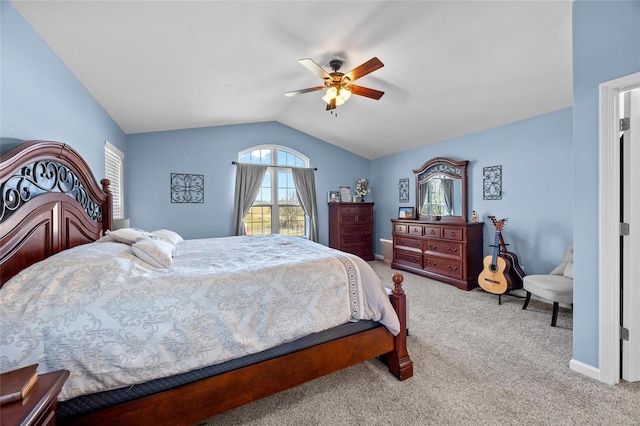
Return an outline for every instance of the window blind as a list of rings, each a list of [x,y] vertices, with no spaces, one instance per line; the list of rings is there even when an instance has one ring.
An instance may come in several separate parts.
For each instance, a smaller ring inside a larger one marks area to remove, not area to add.
[[[124,154],[114,146],[107,141],[105,144],[105,177],[111,181],[110,188],[112,193],[113,201],[113,219],[123,219],[124,217],[123,175]]]

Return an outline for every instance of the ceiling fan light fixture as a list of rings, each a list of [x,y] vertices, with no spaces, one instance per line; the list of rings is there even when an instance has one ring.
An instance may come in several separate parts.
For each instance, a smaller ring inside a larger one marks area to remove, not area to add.
[[[345,101],[347,101],[351,96],[351,91],[349,88],[345,87],[344,87],[340,89],[339,93],[339,97],[340,97]]]
[[[330,104],[331,100],[331,99],[328,94],[325,94],[322,98],[322,99],[325,103]]]
[[[344,104],[345,103],[345,99],[343,97],[339,96],[338,95],[335,99],[336,106],[339,106]]]
[[[326,96],[327,96],[331,99],[336,98],[337,94],[338,96],[338,90],[336,89],[337,88],[332,86],[328,88]]]

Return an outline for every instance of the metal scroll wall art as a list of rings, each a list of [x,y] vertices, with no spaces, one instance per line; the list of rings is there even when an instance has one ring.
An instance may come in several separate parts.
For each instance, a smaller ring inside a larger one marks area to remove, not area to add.
[[[204,203],[204,175],[192,174],[185,174],[171,173],[171,203]]]
[[[409,178],[403,178],[399,180],[399,202],[401,203],[405,203],[409,202]]]
[[[66,194],[75,199],[93,221],[102,221],[102,208],[89,197],[85,188],[81,185],[80,181],[73,171],[63,164],[51,161],[37,161],[22,168],[4,182],[0,188],[2,195],[2,202],[0,214],[0,221],[3,221],[21,206],[37,196],[48,193],[56,192]]]
[[[502,171],[501,166],[492,166],[488,167],[483,167],[483,200],[500,200],[502,195]]]

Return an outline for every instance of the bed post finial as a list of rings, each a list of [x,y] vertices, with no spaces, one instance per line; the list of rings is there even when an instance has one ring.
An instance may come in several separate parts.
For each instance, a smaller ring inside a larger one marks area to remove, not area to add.
[[[402,287],[402,283],[404,278],[402,274],[396,272],[392,277],[392,281],[394,282],[394,286],[393,291],[392,289],[393,294],[399,295],[404,294],[404,291]]]

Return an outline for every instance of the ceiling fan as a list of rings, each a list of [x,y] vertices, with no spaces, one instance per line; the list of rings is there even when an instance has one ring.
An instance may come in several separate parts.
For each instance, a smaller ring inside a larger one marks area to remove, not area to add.
[[[344,62],[339,59],[332,59],[329,64],[333,72],[329,73],[310,58],[300,59],[298,62],[317,75],[324,81],[324,85],[288,92],[284,95],[290,97],[296,95],[327,89],[327,93],[321,98],[327,103],[326,110],[332,110],[341,105],[350,98],[351,94],[367,97],[372,99],[379,100],[384,94],[384,92],[352,84],[354,81],[384,66],[384,64],[376,57],[373,58],[353,69],[345,74],[339,71]]]

